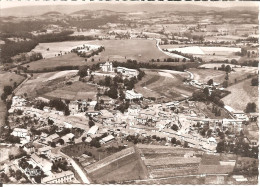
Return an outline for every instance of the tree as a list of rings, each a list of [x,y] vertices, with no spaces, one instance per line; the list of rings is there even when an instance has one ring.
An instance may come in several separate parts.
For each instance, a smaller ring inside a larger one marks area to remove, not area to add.
[[[177,131],[178,131],[179,127],[175,124],[174,123],[171,127],[172,130]]]
[[[248,113],[256,112],[256,105],[253,101],[252,103],[248,103],[246,107],[245,112]]]
[[[177,145],[181,145],[181,144],[180,140],[177,140],[176,143]]]
[[[251,81],[251,85],[254,86],[258,86],[259,85],[258,78],[253,78]]]
[[[87,137],[82,137],[82,142],[85,142],[86,138]]]
[[[212,129],[209,129],[207,132],[207,136],[210,137],[212,133]]]
[[[18,169],[15,173],[15,176],[16,180],[20,180],[22,177],[22,172],[19,170]]]
[[[226,88],[228,87],[228,81],[224,81],[223,83],[223,87]]]
[[[118,96],[118,92],[116,87],[112,87],[109,89],[110,90],[106,92],[106,95],[113,99],[116,99]]]
[[[210,88],[206,87],[203,89],[203,93],[207,96],[209,96],[209,89]]]
[[[172,145],[173,144],[176,144],[176,138],[174,136],[171,140]]]
[[[96,124],[94,123],[91,119],[88,124],[89,124],[89,128],[90,128]]]
[[[70,111],[68,107],[69,106],[66,106],[64,111],[64,115],[67,116],[71,115],[70,114]]]
[[[207,84],[210,85],[214,84],[213,83],[213,79],[209,79],[211,80],[208,80]]]
[[[6,95],[10,95],[12,92],[13,91],[12,86],[4,86],[4,92]]]
[[[50,145],[52,147],[56,147],[56,143],[55,142],[51,142]]]
[[[185,147],[183,148],[188,148],[189,146],[188,147],[188,142],[185,141],[183,146]]]
[[[224,150],[225,146],[224,148],[225,145],[223,141],[222,141],[218,143],[216,149],[217,152],[219,153],[223,153],[225,149]]]
[[[230,73],[232,69],[231,69],[230,65],[227,65],[225,68],[226,73]]]
[[[229,76],[227,71],[226,74],[225,79],[226,81],[229,80]]]

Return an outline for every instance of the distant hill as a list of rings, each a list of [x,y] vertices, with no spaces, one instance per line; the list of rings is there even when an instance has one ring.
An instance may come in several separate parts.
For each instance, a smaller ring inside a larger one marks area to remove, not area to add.
[[[53,11],[49,12],[42,14],[42,16],[53,15],[61,15],[61,13],[57,11]]]
[[[222,11],[231,9],[232,10],[236,10],[240,11],[244,10],[253,11],[258,11],[258,7],[239,7],[237,6],[233,8],[218,7],[210,6],[206,6],[180,3],[176,2],[160,3],[151,3],[147,2],[141,3],[133,3],[135,4],[130,3],[126,4],[123,2],[114,2],[110,3],[104,2],[97,3],[95,2],[91,3],[92,2],[80,5],[52,5],[30,6],[17,7],[9,8],[5,8],[1,9],[0,15],[5,17],[10,16],[24,17],[31,16],[39,16],[45,14],[49,12],[58,12],[62,14],[74,14],[78,11],[82,11],[82,13],[86,11],[96,11],[101,10],[119,12],[143,12],[145,11],[149,13],[156,12],[169,11],[173,12],[178,11],[185,12],[190,11],[188,12],[207,11]]]

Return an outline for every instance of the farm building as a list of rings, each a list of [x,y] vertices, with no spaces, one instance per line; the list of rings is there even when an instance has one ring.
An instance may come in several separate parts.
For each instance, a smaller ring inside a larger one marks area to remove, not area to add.
[[[88,135],[92,135],[96,134],[97,130],[98,132],[99,127],[95,125],[91,127],[87,133]]]
[[[12,134],[14,136],[21,137],[19,138],[23,137],[21,138],[28,136],[28,130],[27,129],[19,128],[14,128]]]
[[[74,177],[74,173],[71,171],[62,171],[64,172],[52,174],[42,179],[42,183],[55,184],[59,183],[61,184],[66,183],[70,183],[75,179]]]
[[[74,141],[74,139],[75,135],[72,133],[68,133],[70,134],[67,134],[60,138],[64,140],[64,142],[67,142],[65,143],[69,142]]]
[[[117,72],[122,74],[123,76],[130,77],[137,77],[138,73],[138,71],[134,69],[131,69],[123,67],[117,67]]]
[[[31,160],[34,164],[38,166],[42,169],[44,173],[51,171],[52,164],[53,163],[45,159],[41,158],[35,154],[34,154],[32,155],[31,156]]]
[[[103,144],[107,143],[113,140],[114,140],[114,136],[113,135],[109,135],[105,137],[100,140],[100,143]]]
[[[135,93],[134,90],[127,90],[125,96],[125,98],[130,100],[135,99],[140,99],[144,96],[143,95],[139,93]]]

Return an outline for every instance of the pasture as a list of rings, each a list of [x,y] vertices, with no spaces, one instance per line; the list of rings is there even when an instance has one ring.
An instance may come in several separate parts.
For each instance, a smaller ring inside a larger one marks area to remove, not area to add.
[[[259,106],[258,101],[258,87],[256,86],[251,86],[251,79],[247,79],[247,80],[241,82],[237,84],[231,86],[226,89],[232,93],[228,95],[222,99],[224,101],[225,105],[227,105],[231,107],[236,110],[245,110],[247,103],[251,102],[255,102],[257,106],[257,111],[259,111],[258,106]]]
[[[32,78],[25,83],[19,90],[16,95],[22,95],[25,93],[31,98],[41,96],[48,98],[59,98],[72,100],[77,99],[83,99],[92,98],[95,96],[96,90],[95,86],[89,85],[85,83],[77,81],[79,79],[72,81],[71,85],[68,85],[65,83],[77,77],[74,77],[77,72],[78,71],[70,70],[68,71],[53,72],[45,73],[35,73]]]
[[[140,93],[141,93],[146,97],[153,97],[158,98],[163,97],[167,100],[176,100],[183,99],[183,98],[191,96],[194,89],[194,88],[191,87],[183,84],[183,79],[189,77],[189,74],[185,72],[180,72],[168,70],[145,70],[145,75],[142,80],[138,82],[135,86],[135,90]]]
[[[192,68],[188,70],[192,73],[193,73],[194,77],[194,80],[196,80],[203,83],[208,83],[206,82],[210,79],[213,79],[213,81],[219,83],[223,83],[223,81],[225,81],[226,72],[224,71],[218,70],[214,70],[214,67],[218,67],[222,65],[223,64],[205,64],[200,67],[210,68],[208,69],[200,69]],[[232,66],[234,71],[231,71],[229,74],[229,81],[228,79],[229,84],[233,84],[237,81],[243,80],[247,78],[250,75],[255,75],[257,72],[257,68],[255,67],[245,67],[235,66],[237,67],[230,65]]]
[[[15,81],[17,84],[17,85],[21,83],[25,78],[24,76],[18,75],[14,73],[8,72],[0,72],[0,95],[2,95],[4,86],[11,86],[13,87]],[[2,126],[3,125],[6,114],[6,106],[4,102],[0,99],[0,126]]]
[[[76,66],[91,65],[95,63],[96,62],[90,62],[90,59],[87,63],[85,60],[85,59],[78,56],[74,53],[70,53],[65,55],[54,57],[56,58],[41,59],[43,60],[34,61],[24,65],[22,66],[27,67],[28,70],[39,71],[41,71],[46,70],[44,71],[52,70],[57,67],[72,66]]]
[[[38,52],[42,53],[43,57],[43,58],[47,59],[48,58],[52,58],[56,56],[58,56],[59,53],[62,52],[62,54],[68,53],[74,48],[81,45],[86,44],[87,41],[64,41],[66,42],[62,42],[44,43],[40,43],[31,51],[34,52]],[[50,50],[47,50],[48,49]]]
[[[46,93],[43,96],[47,98],[56,98],[58,97],[62,99],[74,100],[83,99],[90,99],[94,100],[96,98],[97,88],[98,87],[89,84],[78,81],[77,82],[73,82],[72,85],[65,85],[54,90]]]
[[[157,49],[155,40],[135,39],[128,40],[106,40],[84,41],[63,42],[47,43],[41,43],[34,49],[31,51],[37,52],[41,52],[44,58],[51,58],[57,56],[59,52],[68,53],[73,48],[77,46],[85,44],[88,45],[93,45],[104,46],[105,50],[98,55],[93,57],[97,61],[105,61],[109,59],[110,61],[114,60],[121,61],[125,61],[129,59],[146,62],[152,59],[160,59],[162,60],[169,57]],[[72,62],[71,65],[76,64]],[[49,48],[49,51],[46,50]]]

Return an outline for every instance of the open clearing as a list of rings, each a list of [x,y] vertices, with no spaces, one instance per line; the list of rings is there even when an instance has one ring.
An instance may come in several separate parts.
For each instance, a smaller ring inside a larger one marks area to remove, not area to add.
[[[257,111],[259,111],[258,108],[258,87],[256,86],[251,86],[251,79],[249,79],[234,85],[227,88],[228,91],[231,91],[231,94],[228,95],[222,99],[224,101],[225,105],[227,105],[231,107],[236,110],[244,110],[246,107],[247,103],[251,102],[255,102],[257,106]]]
[[[141,93],[146,97],[153,97],[157,98],[164,97],[169,100],[173,100],[172,99],[176,100],[183,99],[192,95],[194,88],[183,84],[183,80],[185,77],[188,78],[189,74],[185,72],[181,72],[181,73],[173,71],[167,70],[163,71],[159,70],[145,70],[145,75],[142,80],[138,82],[135,86],[135,90],[140,93]]]
[[[61,51],[63,55],[65,52],[68,53],[74,48],[78,46],[83,46],[81,45],[86,44],[87,41],[64,41],[66,42],[62,42],[44,43],[40,43],[31,51],[34,52],[38,52],[42,53],[44,59],[45,58],[52,58],[56,56],[54,55],[58,56],[58,55]],[[48,49],[50,50],[47,50]]]
[[[84,99],[92,99],[92,100],[96,98],[97,88],[98,87],[78,81],[77,82],[73,82],[72,85],[66,85],[50,92],[44,94],[43,96],[47,98],[58,98],[71,100]]]
[[[208,65],[209,66],[213,68],[211,69],[202,69],[190,68],[189,70],[194,76],[194,80],[196,80],[203,83],[207,83],[208,80],[213,79],[214,82],[221,83],[225,80],[226,73],[224,71],[218,70],[214,70],[214,67],[217,66],[221,66],[221,64],[212,64]],[[242,67],[237,66],[237,68],[233,67],[234,71],[231,71],[229,74],[229,81],[228,79],[229,84],[231,83],[235,83],[235,79],[237,81],[246,79],[248,75],[255,75],[257,72],[257,68],[255,67]],[[206,63],[205,66],[207,66],[207,65]]]
[[[24,76],[18,75],[14,73],[6,72],[0,72],[0,95],[2,95],[4,86],[11,86],[13,87],[15,81],[17,84],[17,85],[21,83],[25,78]],[[4,121],[6,113],[6,106],[4,102],[0,99],[0,125],[1,127],[4,123]]]
[[[74,53],[71,53],[64,55],[53,58],[44,59],[28,63],[22,66],[27,67],[28,70],[40,71],[45,70],[52,70],[57,67],[66,66],[76,66],[91,65],[95,63],[95,62],[87,62],[82,58],[78,56]]]
[[[72,79],[70,78],[75,75],[76,71],[63,71],[59,72],[41,73],[34,74],[32,78],[25,83],[17,93],[17,95],[22,95],[27,92],[28,97],[35,97],[42,96],[48,98],[59,98],[72,100],[79,99],[85,99],[89,98],[94,99],[97,92],[95,86],[85,83],[78,81],[71,81],[73,83],[70,85],[64,84]]]

